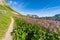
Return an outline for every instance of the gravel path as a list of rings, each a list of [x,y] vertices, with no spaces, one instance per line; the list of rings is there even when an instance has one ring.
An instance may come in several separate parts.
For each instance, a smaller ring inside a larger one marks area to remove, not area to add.
[[[11,31],[12,33],[13,29],[14,20],[11,16],[11,22],[7,32],[6,33],[5,38],[4,36],[2,40],[12,40]]]

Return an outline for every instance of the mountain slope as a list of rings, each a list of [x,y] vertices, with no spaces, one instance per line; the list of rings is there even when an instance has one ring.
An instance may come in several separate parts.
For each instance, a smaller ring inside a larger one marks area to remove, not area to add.
[[[6,0],[0,0],[0,40],[2,40],[2,38],[5,34],[9,26],[11,21],[10,17],[11,17],[14,11],[12,11],[12,10],[9,6],[5,1]]]
[[[11,31],[12,33],[13,29],[14,20],[11,16],[10,20],[11,18],[11,21],[8,29],[5,35],[2,39],[3,40],[8,40],[6,39],[11,40],[12,40]]]
[[[6,0],[0,0],[0,4],[2,5],[6,5],[8,4],[4,1]]]

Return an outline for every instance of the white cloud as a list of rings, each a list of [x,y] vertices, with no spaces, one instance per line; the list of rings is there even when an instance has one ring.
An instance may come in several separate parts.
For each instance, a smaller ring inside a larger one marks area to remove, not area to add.
[[[12,4],[14,2],[11,0],[9,2],[9,4]]]
[[[10,0],[9,3],[10,5],[14,4],[12,5],[17,5],[18,3],[16,1]]]
[[[14,5],[18,4],[16,3],[18,2],[13,2]]]

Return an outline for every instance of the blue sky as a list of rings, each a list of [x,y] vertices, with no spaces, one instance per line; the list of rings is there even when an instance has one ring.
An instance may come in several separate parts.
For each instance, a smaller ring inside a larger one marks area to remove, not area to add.
[[[7,2],[11,7],[12,8],[18,12],[20,12],[22,14],[27,15],[28,14],[32,14],[37,15],[41,17],[50,16],[54,16],[52,15],[59,14],[60,12],[60,0],[7,0]]]

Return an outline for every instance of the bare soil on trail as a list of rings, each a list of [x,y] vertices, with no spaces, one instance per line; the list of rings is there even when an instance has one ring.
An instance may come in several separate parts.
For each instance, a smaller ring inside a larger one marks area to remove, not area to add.
[[[11,16],[11,22],[7,31],[5,35],[2,39],[3,40],[12,40],[11,31],[12,33],[13,29],[14,20]]]

